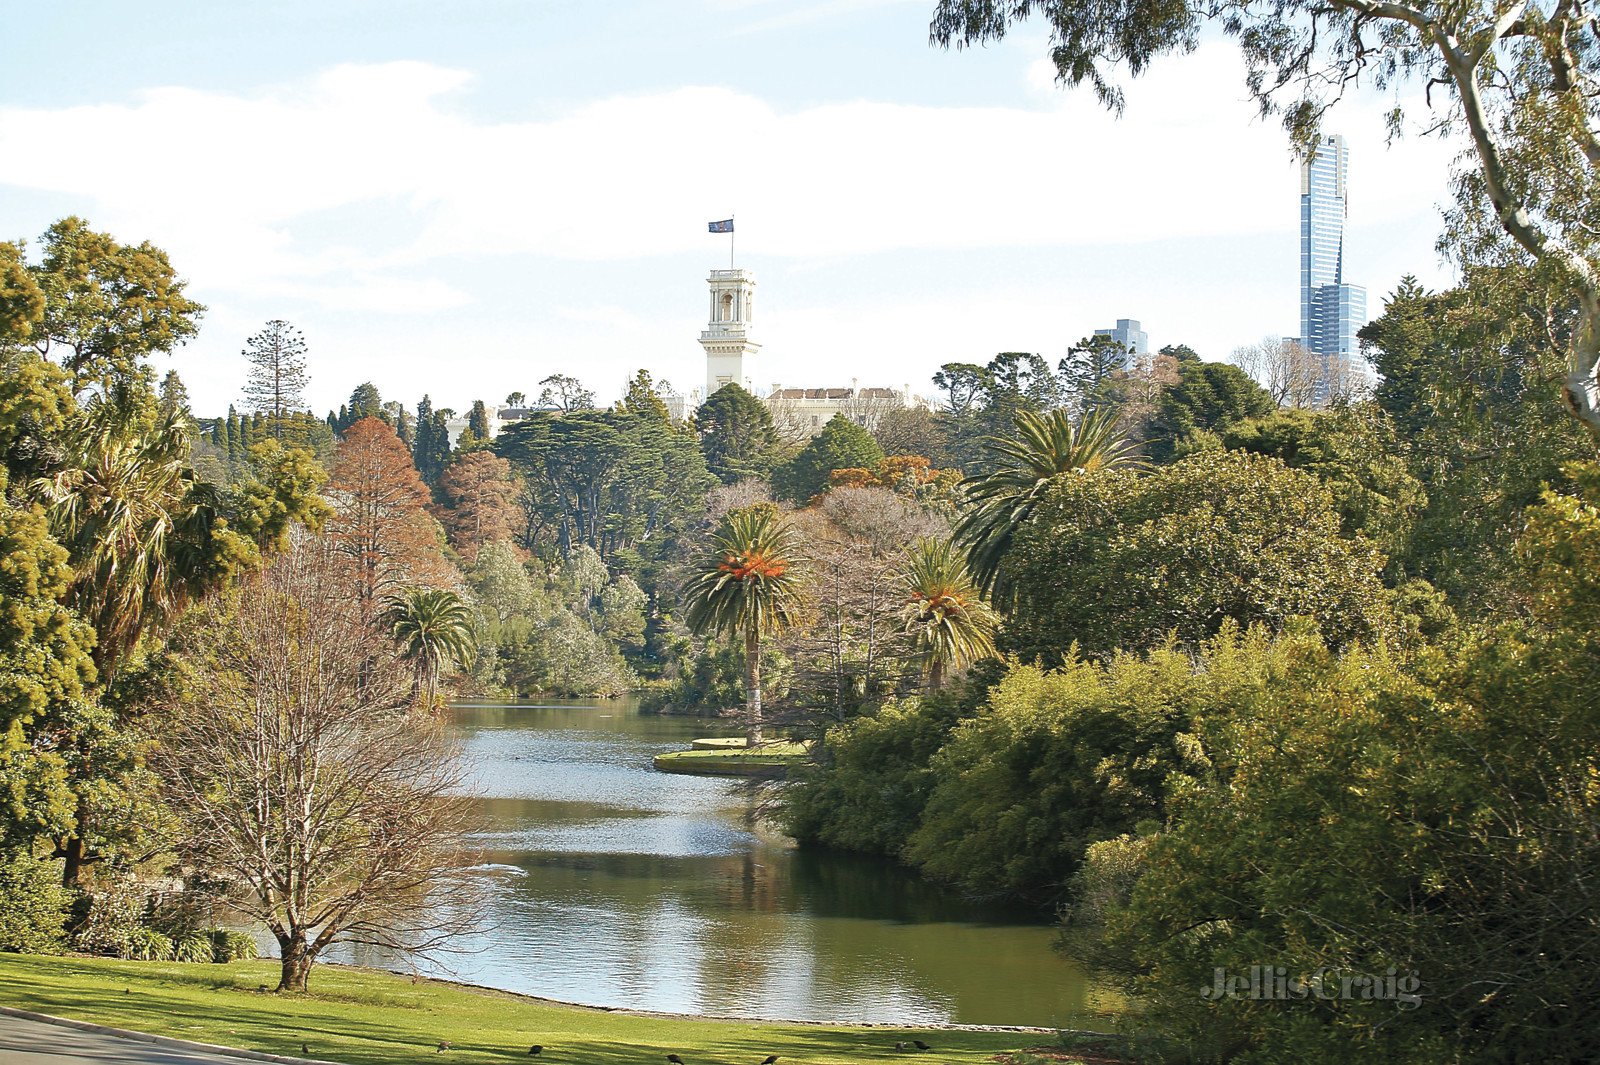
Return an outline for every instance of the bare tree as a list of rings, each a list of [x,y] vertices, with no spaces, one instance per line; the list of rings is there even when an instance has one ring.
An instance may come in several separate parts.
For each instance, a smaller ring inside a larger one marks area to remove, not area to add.
[[[326,541],[305,537],[240,589],[229,604],[214,606],[190,653],[195,679],[172,710],[157,760],[165,796],[180,825],[179,853],[201,872],[230,886],[222,903],[267,926],[280,947],[280,991],[304,991],[312,964],[335,942],[356,942],[412,952],[435,950],[460,933],[473,891],[460,848],[465,808],[455,792],[463,777],[457,753],[441,722],[407,712],[411,685],[387,638],[366,623],[350,594],[348,567]]]
[[[286,321],[274,319],[267,322],[261,332],[247,339],[242,353],[250,365],[243,395],[248,409],[261,412],[273,418],[275,435],[281,435],[281,418],[305,405],[304,393],[307,386],[306,359],[307,346],[302,333]]]
[[[795,516],[808,545],[807,595],[812,615],[783,641],[794,667],[789,696],[794,712],[815,731],[856,714],[868,705],[915,686],[919,679],[911,639],[902,618],[907,596],[895,576],[904,565],[903,547],[921,537],[950,535],[947,522],[886,488],[837,488],[827,493],[819,505]]]
[[[1294,339],[1269,336],[1255,343],[1236,348],[1231,360],[1266,390],[1279,407],[1307,409],[1317,405],[1320,385],[1323,375],[1323,361],[1307,347]]]
[[[888,387],[854,388],[851,395],[841,403],[840,410],[847,418],[875,434],[885,415],[907,408],[907,393],[900,393]]]
[[[803,446],[820,431],[821,417],[806,407],[800,399],[784,394],[784,390],[775,389],[765,400],[772,419],[775,438],[782,449],[791,454]]]

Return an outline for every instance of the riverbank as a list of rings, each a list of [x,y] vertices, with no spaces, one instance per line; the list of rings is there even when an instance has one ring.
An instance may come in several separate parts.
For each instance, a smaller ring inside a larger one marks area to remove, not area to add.
[[[322,966],[313,971],[309,995],[278,995],[268,991],[277,981],[277,963],[267,961],[219,965],[126,962],[109,959],[0,955],[0,1004],[44,1014],[267,1053],[310,1057],[361,1065],[415,1062],[419,1054],[453,1062],[500,1062],[527,1057],[530,1045],[542,1045],[541,1061],[613,1065],[664,1060],[666,1053],[678,1054],[687,1062],[755,1062],[776,1053],[784,1063],[826,1065],[880,1061],[935,1060],[933,1054],[909,1056],[894,1045],[919,1038],[930,1044],[939,1062],[986,1062],[1054,1039],[1026,1032],[785,1024],[695,1019],[588,1008],[425,979],[415,980],[376,970]],[[437,1058],[441,1042],[450,1044],[448,1057]]]

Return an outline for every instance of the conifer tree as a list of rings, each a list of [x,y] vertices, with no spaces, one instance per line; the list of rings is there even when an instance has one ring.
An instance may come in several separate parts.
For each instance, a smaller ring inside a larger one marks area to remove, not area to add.
[[[306,343],[300,331],[285,321],[276,319],[268,321],[261,332],[247,339],[243,354],[250,364],[249,376],[244,391],[246,402],[256,413],[265,413],[276,421],[305,404],[304,392],[307,385],[306,360]],[[281,436],[281,428],[275,426],[275,433]]]

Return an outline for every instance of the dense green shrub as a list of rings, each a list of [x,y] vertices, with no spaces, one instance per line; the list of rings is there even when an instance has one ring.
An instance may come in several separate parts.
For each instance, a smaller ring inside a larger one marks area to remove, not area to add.
[[[213,953],[212,960],[217,963],[226,963],[237,960],[253,960],[259,956],[259,949],[254,938],[247,933],[230,929],[214,928],[209,931]]]
[[[71,895],[61,887],[60,862],[39,860],[24,851],[0,852],[0,950],[30,953],[52,953],[65,946],[64,927]]]
[[[175,946],[171,937],[143,925],[135,927],[128,932],[118,956],[126,960],[145,961],[169,961],[174,959]]]
[[[1074,659],[1055,671],[1015,665],[992,691],[985,712],[960,725],[932,762],[933,788],[906,855],[931,875],[960,885],[968,894],[1015,894],[1043,903],[1057,902],[1089,845],[1132,830],[1139,821],[1162,817],[1168,780],[1204,771],[1208,761],[1192,733],[1193,719],[1204,712],[1222,687],[1265,684],[1267,667],[1249,659],[1270,654],[1265,632],[1241,638],[1228,631],[1208,647],[1208,668],[1198,672],[1189,656],[1165,647],[1146,657],[1119,655],[1106,664]]]
[[[1003,573],[1018,595],[1005,646],[1026,660],[1058,665],[1074,645],[1090,656],[1151,649],[1174,633],[1181,644],[1192,646],[1216,634],[1227,622],[1279,631],[1293,617],[1310,617],[1337,646],[1377,635],[1388,621],[1388,596],[1379,578],[1384,559],[1366,540],[1344,536],[1331,493],[1314,475],[1287,468],[1275,458],[1232,452],[1206,452],[1145,475],[1118,471],[1059,477],[1018,536]]]
[[[174,939],[172,947],[172,957],[175,961],[189,963],[211,963],[217,960],[213,936],[208,931],[194,930]]]
[[[1357,1060],[1427,1063],[1590,1060],[1596,1025],[1582,1012],[1600,978],[1600,904],[1592,887],[1600,859],[1600,724],[1592,692],[1600,661],[1600,469],[1589,465],[1570,472],[1580,492],[1554,495],[1532,510],[1516,556],[1529,607],[1523,617],[1501,624],[1463,652],[1414,662],[1410,675],[1365,652],[1306,654],[1306,667],[1282,672],[1264,698],[1232,701],[1200,719],[1198,731],[1215,767],[1169,797],[1170,824],[1138,858],[1144,867],[1130,890],[1105,892],[1097,902],[1111,955],[1125,959],[1147,995],[1137,1023],[1185,1040],[1199,1059],[1250,1062]],[[1196,994],[1219,971],[1246,976],[1253,966],[1268,966],[1301,981],[1321,971],[1366,978],[1415,978],[1414,999],[1312,996],[1276,1003]]]
[[[816,762],[795,774],[784,798],[783,822],[788,832],[801,841],[837,848],[902,858],[906,842],[921,822],[922,811],[935,782],[931,761],[959,722],[979,711],[1001,666],[990,661],[973,667],[961,684],[943,692],[890,702],[873,714],[830,728],[815,749]]]

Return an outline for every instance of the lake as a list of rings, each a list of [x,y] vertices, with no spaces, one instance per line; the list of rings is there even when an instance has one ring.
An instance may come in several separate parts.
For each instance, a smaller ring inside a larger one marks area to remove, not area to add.
[[[1103,1027],[1118,1001],[1052,949],[1053,929],[1031,914],[975,905],[879,859],[799,849],[753,814],[754,796],[742,781],[658,773],[651,759],[698,736],[737,734],[731,723],[640,714],[635,699],[581,702],[462,705],[454,707],[481,827],[468,843],[482,852],[488,902],[481,929],[441,964],[417,963],[420,972],[577,1003],[719,1016],[840,1022],[1013,1024],[1086,1028]],[[404,969],[381,951],[345,947],[332,959]]]

